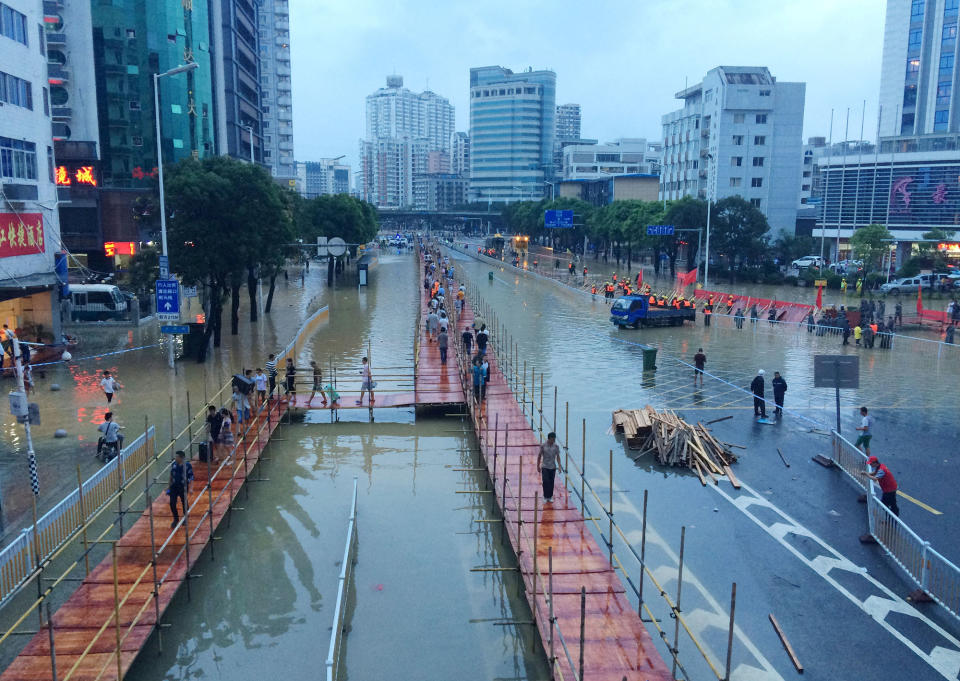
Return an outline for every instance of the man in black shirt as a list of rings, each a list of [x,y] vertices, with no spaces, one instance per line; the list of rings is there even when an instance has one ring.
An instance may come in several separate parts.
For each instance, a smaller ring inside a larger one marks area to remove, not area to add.
[[[177,501],[180,500],[186,517],[188,505],[187,501],[194,475],[191,464],[185,461],[185,455],[182,450],[178,450],[175,455],[175,460],[170,469],[170,478],[168,490],[170,508],[173,516],[171,527],[176,527],[179,521]]]
[[[765,392],[764,370],[760,369],[757,375],[751,383],[750,388],[753,395],[754,409],[754,416],[766,417],[765,409],[764,390]]]
[[[779,372],[775,372],[772,382],[772,386],[774,391],[774,398],[776,407],[774,412],[776,416],[782,416],[783,410],[784,397],[787,390],[787,383],[781,376]]]
[[[703,348],[699,348],[693,359],[695,364],[694,383],[696,385],[698,376],[702,387],[703,383],[703,373],[706,360],[706,356],[703,352]]]

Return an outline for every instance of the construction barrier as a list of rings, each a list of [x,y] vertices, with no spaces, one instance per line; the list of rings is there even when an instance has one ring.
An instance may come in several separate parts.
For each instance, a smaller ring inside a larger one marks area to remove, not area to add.
[[[135,475],[147,465],[153,455],[155,440],[155,428],[151,427],[121,450],[120,454],[100,469],[36,521],[34,526],[23,529],[18,537],[0,552],[0,607],[4,606],[58,549],[71,539],[106,504],[113,500],[118,490],[127,479]]]
[[[839,434],[833,430],[833,462],[862,490],[866,493],[869,533],[892,559],[925,595],[942,606],[955,617],[960,619],[960,569],[931,547],[930,543],[922,539],[888,508],[881,502],[879,490],[875,482],[866,476],[866,466],[867,456]]]
[[[358,489],[358,478],[354,475],[351,509],[348,524],[347,537],[339,577],[332,629],[326,662],[326,681],[336,681],[339,677],[342,647],[342,640],[347,609],[347,592],[352,576],[357,547],[357,533],[356,529]]]

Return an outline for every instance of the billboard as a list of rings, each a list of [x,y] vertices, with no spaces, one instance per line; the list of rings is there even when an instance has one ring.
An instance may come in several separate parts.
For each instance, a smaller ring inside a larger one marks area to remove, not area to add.
[[[573,210],[545,210],[544,215],[544,224],[545,228],[574,228],[574,214]]]

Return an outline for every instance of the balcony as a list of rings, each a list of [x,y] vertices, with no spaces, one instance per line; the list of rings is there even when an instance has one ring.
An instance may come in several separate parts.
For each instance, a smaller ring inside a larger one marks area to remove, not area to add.
[[[276,30],[282,30],[289,31],[290,26],[289,25],[289,19],[279,19],[274,23]]]
[[[282,151],[293,151],[293,145],[292,141],[286,142],[282,141],[278,143],[278,148]]]
[[[52,116],[54,120],[68,120],[72,118],[72,110],[70,107],[56,106],[52,106]]]
[[[277,106],[292,106],[292,98],[288,96],[284,96],[282,97],[278,97],[277,102]]]
[[[46,41],[49,46],[58,45],[64,46],[67,44],[66,35],[65,33],[57,33],[49,32],[45,34]]]
[[[66,66],[58,64],[48,64],[48,79],[53,80],[57,80],[65,82],[70,80],[70,71]]]

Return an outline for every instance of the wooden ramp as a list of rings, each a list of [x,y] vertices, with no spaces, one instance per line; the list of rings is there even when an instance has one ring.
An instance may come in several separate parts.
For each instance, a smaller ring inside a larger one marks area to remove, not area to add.
[[[603,549],[594,538],[576,504],[572,502],[558,474],[552,505],[543,503],[540,478],[536,468],[536,457],[540,444],[501,371],[494,353],[489,348],[490,376],[485,403],[474,409],[473,421],[496,496],[502,510],[507,534],[519,561],[527,597],[545,649],[550,639],[548,588],[548,549],[552,549],[555,629],[561,633],[570,655],[569,659],[555,634],[554,655],[565,679],[572,679],[578,671],[580,650],[581,588],[585,589],[584,678],[593,681],[665,681],[673,677],[655,647],[654,641],[639,619]],[[473,310],[468,302],[458,320],[461,328],[473,322]],[[539,578],[535,578],[533,547],[535,545]],[[539,495],[538,508],[534,511],[535,495]],[[524,525],[520,530],[517,517]]]
[[[180,587],[189,582],[188,574],[228,512],[231,504],[256,464],[286,409],[285,405],[273,402],[269,413],[264,409],[249,429],[249,438],[238,445],[233,459],[219,467],[192,460],[195,478],[188,501],[192,508],[188,524],[182,521],[176,529],[171,528],[172,515],[163,483],[153,486],[160,496],[152,502],[152,516],[147,509],[116,543],[116,564],[111,553],[92,569],[75,592],[52,617],[57,679],[117,681],[126,673]],[[45,626],[1,675],[0,681],[52,681],[49,629]],[[151,566],[156,546],[156,574]],[[121,651],[119,662],[116,653],[118,646]],[[184,549],[189,535],[189,550]]]
[[[446,365],[441,363],[440,353],[435,339],[428,337],[426,326],[426,320],[429,310],[430,293],[421,287],[419,326],[417,330],[419,337],[416,362],[417,366],[415,378],[415,403],[420,406],[437,406],[449,404],[463,404],[465,400],[457,368],[455,353],[463,327],[462,322],[458,331],[451,322],[449,329],[448,357]],[[452,284],[446,296],[447,307],[452,308],[455,295]],[[424,261],[421,253],[420,260],[420,279],[424,277]]]

